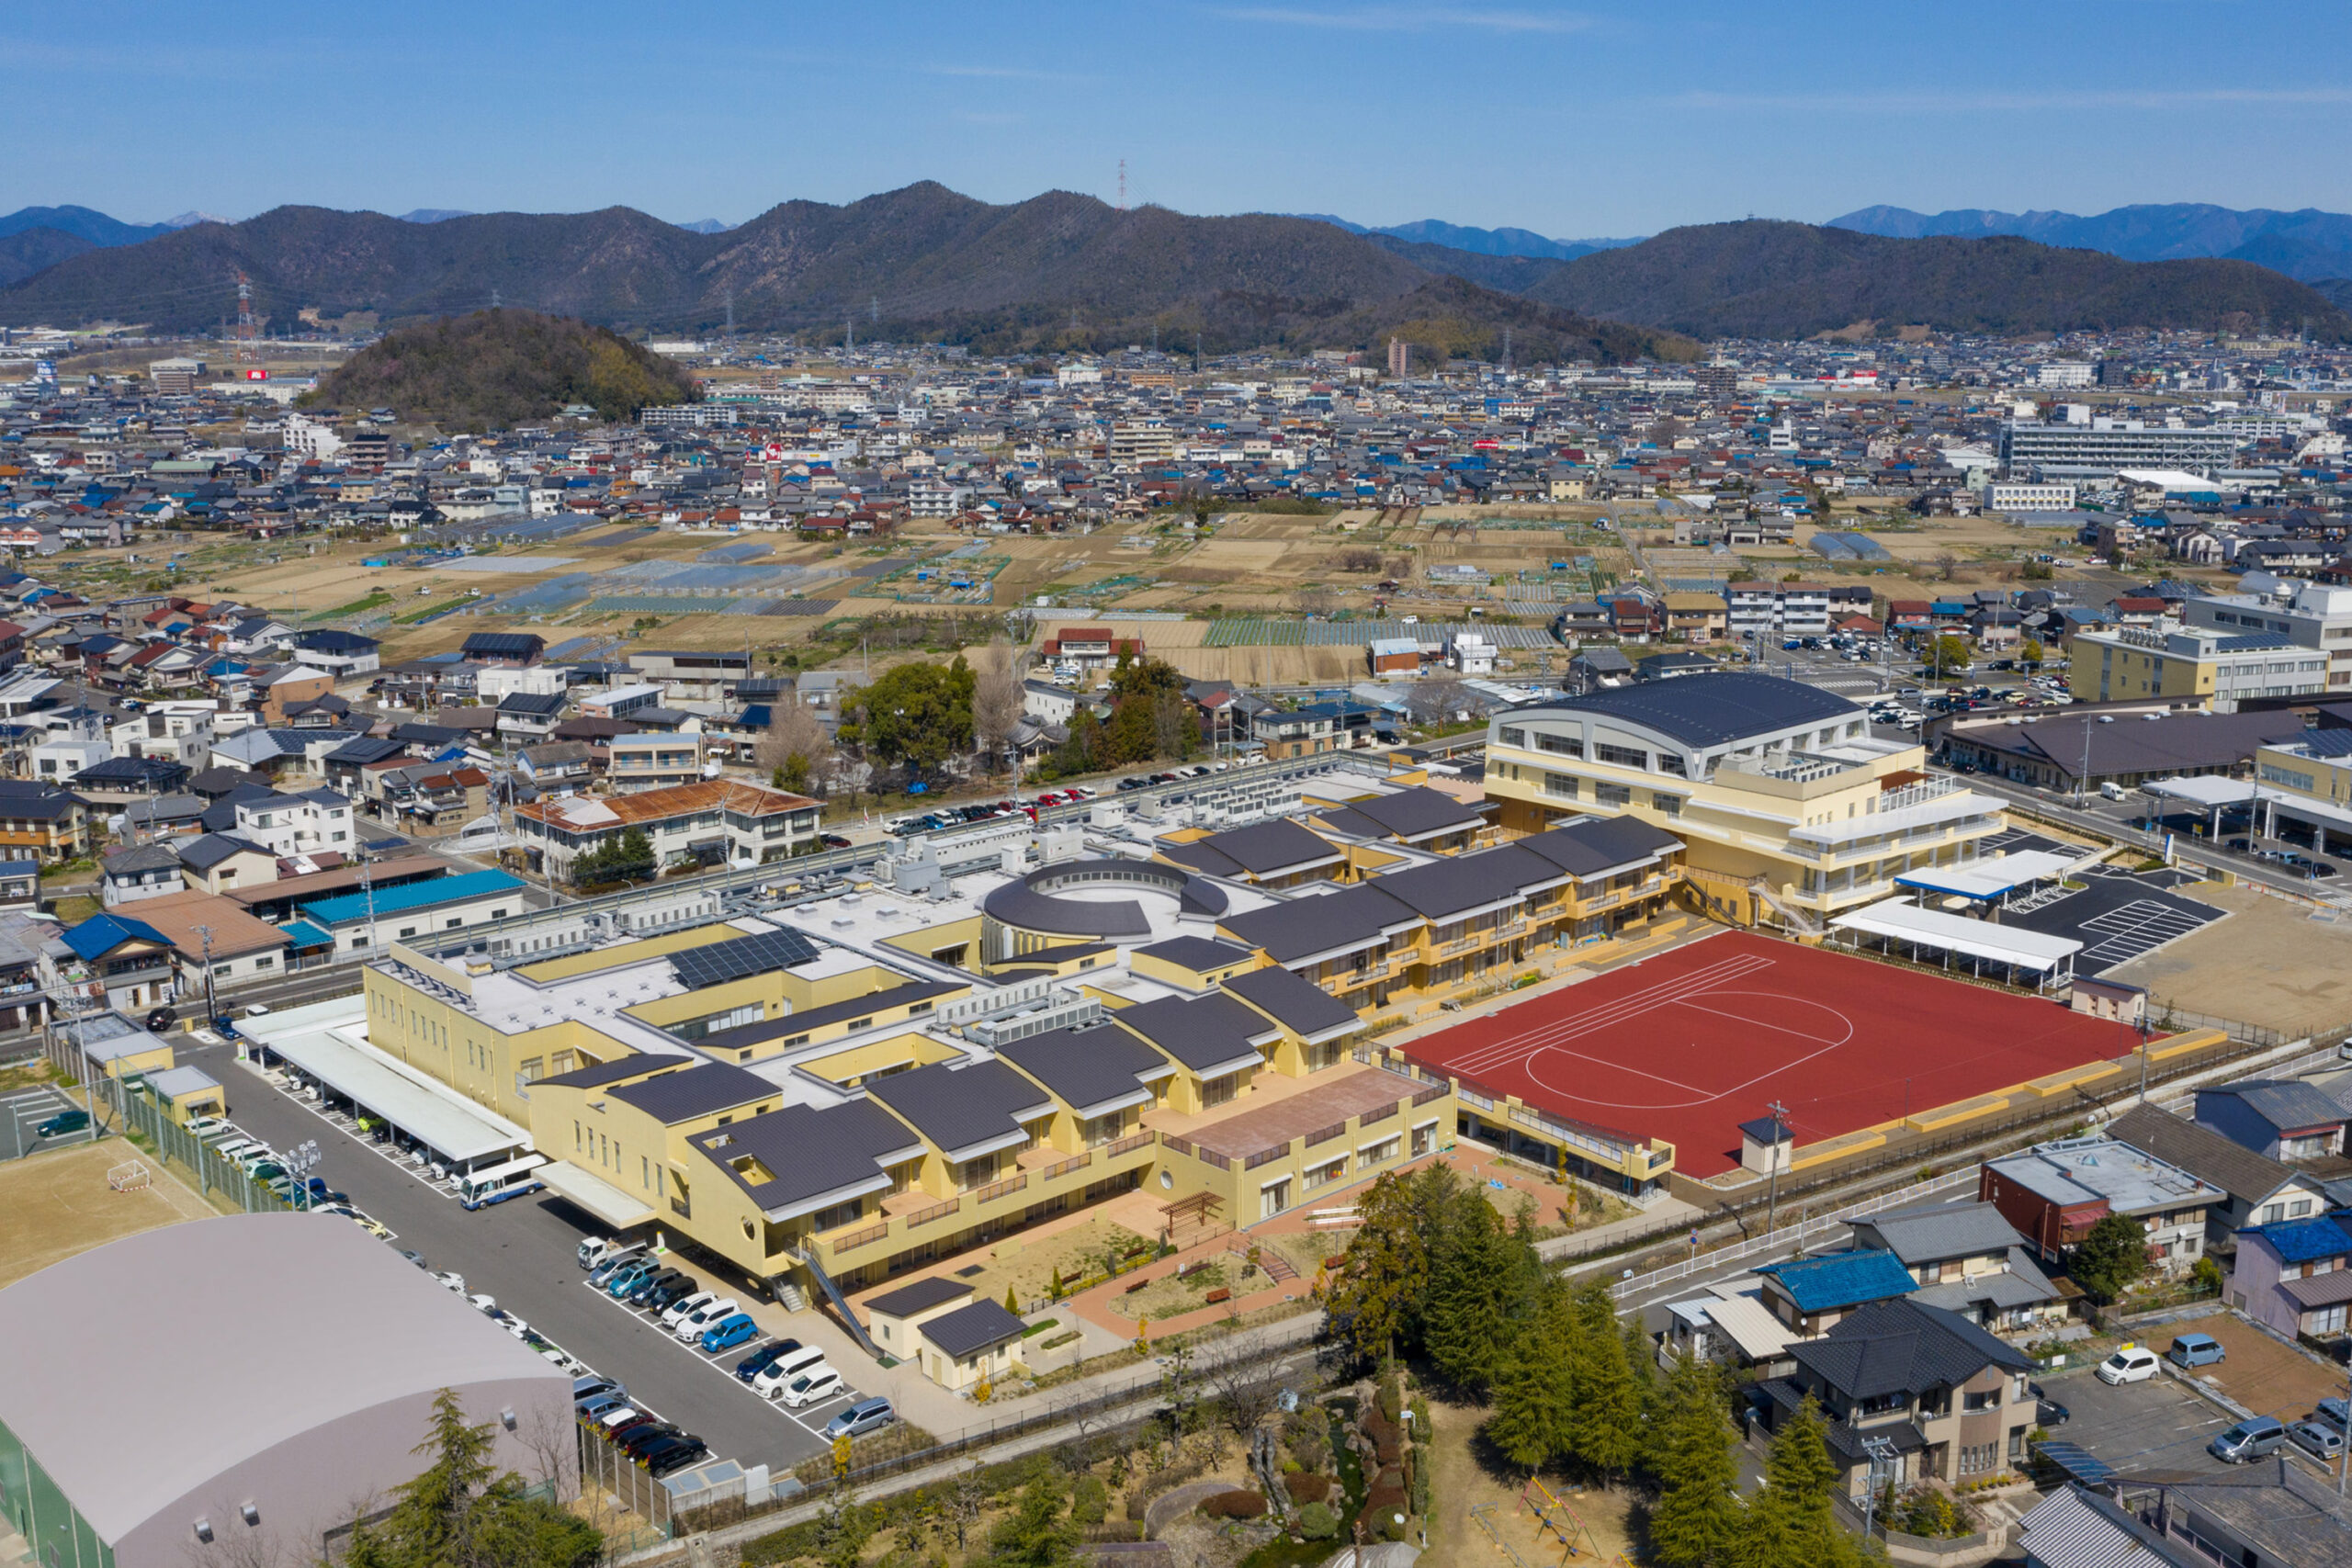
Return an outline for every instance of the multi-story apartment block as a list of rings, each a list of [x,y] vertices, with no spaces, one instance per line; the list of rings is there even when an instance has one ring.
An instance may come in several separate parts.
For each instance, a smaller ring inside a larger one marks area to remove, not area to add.
[[[2230,466],[2236,450],[2248,439],[2233,431],[2216,426],[2152,425],[2142,422],[2095,418],[2083,423],[2005,422],[2001,431],[2000,456],[2004,471],[2012,479],[2039,475],[2045,479],[2110,479],[2122,469],[2179,470],[2208,477]]]
[[[2182,616],[2187,627],[2210,629],[2234,636],[2267,635],[2283,637],[2297,647],[2319,651],[2326,658],[2325,688],[2329,694],[2352,693],[2352,589],[2287,580],[2274,594],[2192,595],[2182,604]]]
[[[1777,917],[1801,925],[1895,892],[1895,878],[1918,869],[1973,862],[1982,840],[2001,829],[2000,803],[1951,780],[1927,776],[1922,747],[1874,739],[1860,707],[1816,687],[1760,673],[1725,672],[1638,683],[1498,714],[1490,722],[1486,794],[1500,803],[1504,831],[1532,832],[1560,819],[1588,814],[1637,817],[1688,844],[1686,874],[1716,914],[1744,924]]]
[[[559,880],[571,881],[574,861],[634,829],[647,834],[660,866],[685,863],[749,864],[783,858],[817,840],[820,808],[815,800],[747,783],[711,780],[608,796],[570,795],[526,804],[515,808],[515,829],[536,868]]]
[[[2316,694],[2326,691],[2327,656],[2273,633],[2229,634],[2206,627],[2167,632],[2131,626],[2077,632],[2072,641],[2069,689],[2080,702],[2110,702],[2154,696],[2206,698],[2214,712],[2232,712],[2245,699]]]

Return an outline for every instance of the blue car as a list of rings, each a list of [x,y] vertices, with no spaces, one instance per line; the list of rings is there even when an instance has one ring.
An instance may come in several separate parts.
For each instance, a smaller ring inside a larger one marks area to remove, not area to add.
[[[630,1289],[656,1267],[650,1260],[641,1260],[624,1266],[604,1283],[608,1293],[617,1299],[626,1295]]]
[[[704,1331],[700,1337],[700,1348],[707,1353],[718,1353],[741,1345],[759,1335],[758,1325],[748,1314],[734,1313]]]
[[[775,1362],[802,1348],[799,1341],[789,1337],[777,1340],[753,1352],[738,1362],[734,1369],[734,1374],[740,1381],[749,1383]]]

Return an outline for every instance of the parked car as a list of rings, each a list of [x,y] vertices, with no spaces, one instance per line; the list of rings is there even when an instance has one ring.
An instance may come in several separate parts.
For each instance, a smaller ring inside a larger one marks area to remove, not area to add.
[[[2193,1333],[2176,1337],[2165,1358],[2185,1369],[2221,1363],[2226,1359],[2225,1348],[2210,1335]]]
[[[689,1312],[672,1326],[675,1336],[682,1343],[694,1344],[707,1330],[740,1312],[740,1302],[732,1297],[715,1297]]]
[[[824,1354],[820,1347],[805,1346],[774,1362],[752,1379],[752,1390],[764,1397],[775,1399],[786,1384],[810,1368],[824,1362]]]
[[[826,1363],[820,1362],[805,1371],[783,1386],[777,1396],[788,1407],[798,1407],[819,1404],[843,1392],[840,1372]]]
[[[633,1428],[619,1439],[619,1445],[632,1459],[665,1439],[684,1435],[674,1423],[654,1420]]]
[[[664,1477],[690,1465],[701,1462],[709,1457],[708,1446],[698,1438],[681,1436],[656,1446],[639,1457],[639,1461],[654,1478]]]
[[[150,1032],[158,1032],[167,1030],[177,1022],[177,1014],[174,1009],[167,1007],[158,1007],[149,1012],[144,1021],[144,1026]]]
[[[2352,1407],[2342,1396],[2321,1400],[2315,1409],[2315,1418],[2334,1426],[2340,1431],[2352,1430]]]
[[[587,1400],[575,1402],[575,1413],[583,1420],[596,1421],[616,1409],[630,1408],[625,1392],[615,1385],[614,1390],[598,1393]]]
[[[615,1299],[624,1299],[639,1281],[661,1272],[660,1266],[650,1259],[639,1258],[625,1264],[605,1281],[604,1287]]]
[[[2263,1459],[2278,1451],[2288,1441],[2287,1427],[2274,1416],[2256,1416],[2238,1423],[2216,1437],[2209,1445],[2209,1451],[2225,1463],[2245,1463]]]
[[[747,1314],[739,1311],[723,1317],[704,1329],[699,1337],[700,1347],[706,1354],[713,1354],[736,1348],[757,1337],[759,1329],[755,1321]]]
[[[573,1396],[576,1405],[606,1394],[626,1395],[627,1390],[617,1380],[593,1373],[582,1373],[573,1379]]]
[[[2037,1401],[2037,1424],[2044,1427],[2054,1427],[2064,1424],[2071,1418],[2071,1410],[2064,1404],[2050,1398],[2039,1383],[2030,1383],[2028,1390]]]
[[[829,1442],[842,1437],[862,1436],[891,1424],[895,1419],[895,1413],[889,1399],[877,1397],[858,1401],[837,1414],[823,1429],[821,1437]]]
[[[2117,1349],[2094,1371],[2099,1380],[2111,1385],[2144,1381],[2156,1375],[2159,1368],[2158,1357],[2142,1346]]]
[[[35,1124],[34,1131],[38,1138],[46,1139],[86,1129],[90,1124],[90,1115],[86,1111],[72,1110],[56,1114]]]
[[[735,1377],[748,1384],[759,1374],[787,1355],[803,1348],[797,1339],[782,1338],[762,1347],[739,1360],[733,1370]]]
[[[2294,1424],[2289,1429],[2289,1439],[2324,1463],[2332,1463],[2342,1457],[2345,1446],[2345,1435],[2341,1428],[2321,1420],[2312,1419]]]
[[[466,1294],[466,1282],[462,1274],[455,1271],[442,1271],[434,1273],[432,1277],[447,1290],[462,1297]]]
[[[694,1313],[719,1299],[716,1292],[703,1290],[681,1298],[661,1313],[660,1319],[663,1326],[673,1330]]]
[[[675,1301],[681,1294],[689,1293],[695,1285],[693,1277],[678,1270],[662,1270],[647,1275],[622,1298],[631,1306],[662,1308]]]

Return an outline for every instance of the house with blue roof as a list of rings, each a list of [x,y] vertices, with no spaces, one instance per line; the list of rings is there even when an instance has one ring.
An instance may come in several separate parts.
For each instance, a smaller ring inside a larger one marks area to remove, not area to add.
[[[1849,1250],[1766,1265],[1755,1270],[1764,1282],[1762,1303],[1774,1316],[1804,1339],[1819,1337],[1864,1303],[1908,1296],[1921,1287],[1892,1248]]]
[[[2347,1307],[2352,1302],[2352,1211],[2239,1229],[2223,1299],[2250,1317],[2285,1336],[2307,1335],[2318,1339],[2338,1339],[2346,1334]]]
[[[337,895],[298,905],[298,916],[310,929],[304,937],[315,946],[315,932],[329,933],[337,951],[360,951],[394,942],[420,940],[517,915],[526,909],[525,883],[505,871],[480,870],[390,887]]]
[[[104,985],[108,1008],[133,1012],[164,1003],[171,995],[174,949],[169,938],[144,920],[105,911],[62,931],[61,939],[92,980]]]

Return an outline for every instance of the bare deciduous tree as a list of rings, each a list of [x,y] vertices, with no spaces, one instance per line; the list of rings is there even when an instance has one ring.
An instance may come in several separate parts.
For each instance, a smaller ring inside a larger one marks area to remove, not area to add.
[[[1376,572],[1381,570],[1383,558],[1379,549],[1365,546],[1352,546],[1341,549],[1333,557],[1333,564],[1338,570],[1354,572]]]
[[[1206,1367],[1204,1376],[1216,1402],[1217,1421],[1246,1446],[1253,1433],[1277,1408],[1281,1387],[1272,1368],[1266,1361],[1246,1362],[1238,1354],[1222,1358]]]
[[[770,724],[755,746],[755,759],[759,766],[772,775],[784,774],[788,787],[804,788],[811,782],[825,777],[834,762],[834,745],[815,713],[793,694],[783,694],[774,705]]]
[[[1294,601],[1300,613],[1312,615],[1329,615],[1338,605],[1338,595],[1327,586],[1317,584],[1300,588],[1294,595]]]
[[[1023,713],[1023,697],[1019,658],[1001,637],[983,650],[978,662],[972,699],[974,731],[984,766],[992,773],[998,767]]]
[[[1451,721],[1456,715],[1469,711],[1475,705],[1472,694],[1458,679],[1447,674],[1417,682],[1406,693],[1408,710],[1416,724],[1433,725]]]
[[[962,1554],[967,1549],[967,1536],[969,1529],[980,1517],[989,1500],[989,1492],[981,1478],[981,1466],[977,1462],[959,1472],[941,1488],[937,1495],[937,1506],[942,1518],[954,1535],[957,1552]]]
[[[1959,556],[1950,551],[1939,552],[1935,558],[1935,563],[1940,581],[1950,582],[1956,578],[1961,562]]]

